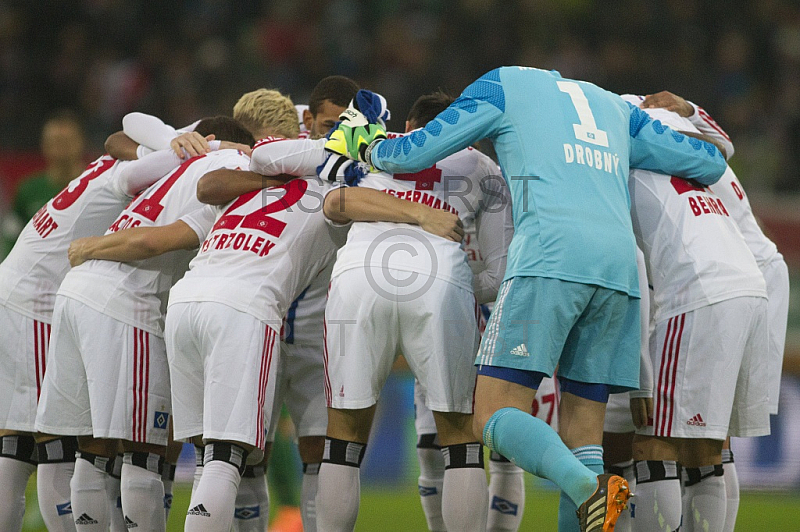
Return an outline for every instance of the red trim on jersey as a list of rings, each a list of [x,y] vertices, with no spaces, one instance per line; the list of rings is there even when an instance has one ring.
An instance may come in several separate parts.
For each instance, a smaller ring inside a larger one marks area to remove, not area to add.
[[[667,436],[671,437],[672,424],[674,416],[674,393],[676,382],[677,367],[680,353],[680,348],[686,315],[685,313],[680,315],[680,324],[678,330],[677,339],[675,344],[674,363],[672,374],[672,380],[670,392],[670,414],[668,423]]]
[[[701,118],[709,125],[719,133],[727,140],[730,141],[729,137],[726,133],[715,121],[704,109],[698,106],[698,111]]]
[[[253,149],[275,142],[287,140],[286,138],[269,136],[261,139],[256,142]]]
[[[35,372],[36,376],[37,398],[37,402],[40,395],[46,367],[46,359],[50,335],[51,325],[34,319],[33,324],[34,346]]]
[[[146,426],[148,410],[149,382],[149,333],[134,327],[133,334],[134,338],[133,353],[133,405],[132,428],[132,442],[146,442]]]
[[[668,363],[667,348],[671,334],[673,331],[673,318],[668,319],[667,331],[665,335],[664,344],[662,349],[661,362],[659,373],[656,398],[657,402],[655,409],[654,431],[657,436],[663,431],[663,419],[666,413],[666,409],[665,398],[666,392],[664,380],[665,376],[669,374],[667,369],[665,373],[665,367]],[[669,354],[671,357],[671,349]]]
[[[662,357],[657,392],[656,418],[654,424],[654,432],[655,436],[671,437],[672,425],[675,402],[674,395],[676,383],[677,369],[680,351],[680,346],[685,323],[685,314],[670,318],[662,350]]]
[[[324,383],[324,389],[327,407],[332,407],[332,397],[331,386],[328,367],[328,358],[327,335],[327,321],[326,317],[323,321],[323,353]],[[329,289],[330,291],[330,284]]]
[[[256,447],[264,450],[265,444],[265,434],[266,430],[263,411],[266,397],[266,391],[269,379],[269,375],[275,341],[275,332],[269,326],[265,326],[265,334],[264,345],[262,349],[262,357],[260,367],[258,395],[258,405],[256,425],[257,432],[256,439]]]

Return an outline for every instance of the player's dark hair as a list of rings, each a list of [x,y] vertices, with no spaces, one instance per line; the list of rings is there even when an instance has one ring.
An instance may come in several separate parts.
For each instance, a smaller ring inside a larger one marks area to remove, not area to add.
[[[226,141],[244,144],[252,147],[255,143],[253,135],[238,121],[230,117],[224,116],[214,116],[216,117],[205,118],[200,121],[195,128],[195,132],[205,137],[211,134],[215,134],[215,140]]]
[[[421,96],[414,102],[406,120],[416,127],[422,127],[433,119],[455,101],[453,97],[442,91],[437,91],[429,94]]]
[[[309,110],[313,116],[317,115],[324,101],[329,100],[337,106],[346,107],[355,96],[360,88],[357,83],[347,77],[338,75],[333,75],[322,79],[313,89],[309,98]]]

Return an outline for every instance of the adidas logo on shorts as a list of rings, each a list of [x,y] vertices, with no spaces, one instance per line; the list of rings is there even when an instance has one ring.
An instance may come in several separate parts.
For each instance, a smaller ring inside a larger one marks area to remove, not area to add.
[[[523,344],[521,344],[515,348],[511,350],[511,354],[517,356],[523,357],[527,357],[530,356],[529,351],[528,353],[526,346]]]
[[[696,426],[705,427],[706,425],[701,415],[698,413],[689,420],[687,422],[688,425],[692,426]]]
[[[125,525],[127,529],[137,528],[138,524],[130,519],[128,516],[125,516]]]
[[[98,524],[99,522],[95,519],[88,515],[89,514],[84,513],[75,520],[75,525],[89,525]]]
[[[206,510],[203,504],[199,504],[192,508],[187,511],[187,515],[193,515],[205,517],[210,517],[210,513]]]

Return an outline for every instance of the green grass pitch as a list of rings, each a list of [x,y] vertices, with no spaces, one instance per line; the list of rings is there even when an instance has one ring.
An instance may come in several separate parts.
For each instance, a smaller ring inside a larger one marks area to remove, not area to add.
[[[368,488],[363,491],[356,531],[361,532],[380,530],[388,532],[417,531],[427,531],[416,491],[412,483],[405,489],[382,489]],[[800,531],[800,493],[760,493],[744,492],[742,496],[736,530],[740,532],[795,532]],[[557,531],[557,518],[558,493],[552,490],[529,486],[521,531]],[[167,528],[169,532],[183,531],[183,517],[189,505],[190,485],[178,484],[175,490],[173,507]],[[27,492],[28,509],[23,532],[46,532],[36,507],[35,488],[35,479],[31,481]]]

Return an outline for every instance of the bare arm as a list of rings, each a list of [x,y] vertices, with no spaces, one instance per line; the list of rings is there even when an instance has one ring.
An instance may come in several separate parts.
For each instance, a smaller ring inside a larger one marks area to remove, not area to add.
[[[138,159],[137,151],[139,144],[134,141],[122,131],[120,131],[110,135],[106,140],[104,146],[106,152],[117,160],[134,160]]]
[[[380,221],[415,224],[431,233],[455,242],[461,242],[464,235],[462,224],[457,215],[441,209],[434,209],[425,205],[397,198],[378,190],[355,187],[342,187],[333,190],[326,195],[324,206],[324,215],[335,223],[346,223],[350,221]]]
[[[91,259],[110,260],[121,262],[129,262],[146,259],[174,250],[196,248],[199,244],[198,236],[195,231],[184,222],[180,220],[169,225],[158,227],[141,227],[126,229],[109,235],[89,237],[78,239],[71,243],[68,252],[70,263],[73,267]]]
[[[250,171],[244,170],[220,169],[206,173],[197,183],[197,197],[200,202],[212,205],[223,205],[244,194],[252,191],[274,186],[279,186],[294,178],[294,176],[285,175],[269,177]]]

